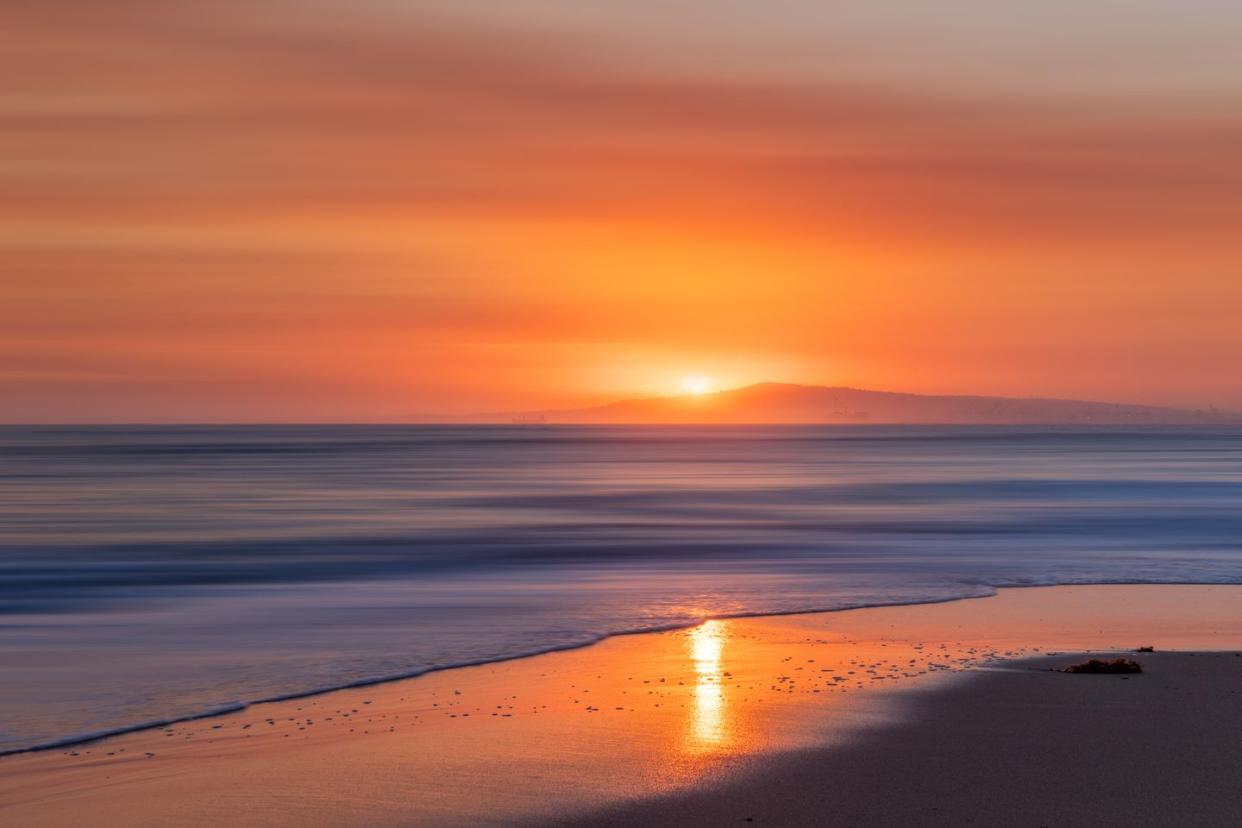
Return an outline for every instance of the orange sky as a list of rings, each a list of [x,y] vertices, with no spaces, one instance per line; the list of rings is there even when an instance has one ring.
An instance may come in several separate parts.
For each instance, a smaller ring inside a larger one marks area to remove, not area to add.
[[[704,374],[720,387],[771,379],[925,392],[1039,395],[1242,408],[1242,242],[1241,11],[1214,0],[1178,10],[1152,0],[1080,8],[1063,0],[1026,10],[969,0],[826,4],[809,0],[574,3],[569,0],[159,3],[154,0],[26,0],[0,32],[0,421],[387,421],[478,411],[569,406],[674,390],[684,374]]]

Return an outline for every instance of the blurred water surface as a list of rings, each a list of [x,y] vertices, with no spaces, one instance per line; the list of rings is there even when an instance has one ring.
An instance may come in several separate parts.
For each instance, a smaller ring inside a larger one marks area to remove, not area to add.
[[[984,595],[1001,585],[1101,582],[1242,582],[1242,428],[946,427],[267,426],[261,427],[2,427],[0,438],[0,751],[200,712],[211,708],[365,680],[588,643],[610,633],[685,624],[712,615],[827,609]]]

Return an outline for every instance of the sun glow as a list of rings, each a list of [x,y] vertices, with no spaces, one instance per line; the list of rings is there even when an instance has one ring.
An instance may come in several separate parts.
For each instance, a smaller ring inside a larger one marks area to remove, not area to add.
[[[713,383],[709,378],[702,375],[687,375],[680,380],[679,384],[679,388],[682,393],[690,395],[700,395],[708,393],[713,388]]]

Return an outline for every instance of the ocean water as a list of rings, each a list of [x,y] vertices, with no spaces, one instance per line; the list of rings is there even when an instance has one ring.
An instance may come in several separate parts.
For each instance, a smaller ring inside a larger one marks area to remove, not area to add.
[[[709,616],[828,609],[987,595],[997,586],[1097,582],[1242,582],[1242,429],[1221,428],[412,426],[264,427],[0,427],[0,752],[318,689],[590,643],[607,634],[688,624]]]

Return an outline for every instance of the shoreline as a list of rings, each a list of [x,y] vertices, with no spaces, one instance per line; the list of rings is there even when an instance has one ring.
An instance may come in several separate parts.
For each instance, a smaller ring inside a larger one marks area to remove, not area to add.
[[[85,810],[101,825],[156,825],[233,820],[243,808],[251,825],[290,825],[315,819],[373,825],[549,822],[737,784],[792,753],[861,744],[907,726],[919,705],[908,700],[975,683],[1028,658],[1071,652],[1130,651],[1153,643],[1161,650],[1242,650],[1242,622],[1235,610],[1242,586],[1126,585],[1002,589],[986,601],[955,601],[709,621],[691,628],[612,637],[584,647],[281,701],[80,744],[8,756],[0,761],[0,815],[20,824],[57,826],[81,823]]]
[[[0,749],[0,759],[92,744],[123,736],[185,723],[216,718],[268,705],[313,698],[339,692],[419,679],[424,676],[489,665],[496,665],[593,647],[616,638],[659,634],[692,629],[710,621],[723,621],[823,615],[863,610],[925,606],[992,598],[1005,590],[1050,589],[1061,587],[1132,586],[1242,586],[1242,582],[1196,581],[1149,581],[1117,580],[1035,584],[979,585],[990,591],[980,594],[834,607],[767,612],[743,612],[706,616],[691,622],[609,632],[584,642],[543,648],[492,658],[485,658],[360,679],[344,683],[246,700],[223,702],[209,709],[185,715],[168,717],[81,734],[72,734],[62,738],[26,746]]]
[[[415,671],[358,680],[347,683],[251,700],[223,703],[218,708],[184,716],[160,719],[93,733],[69,736],[59,740],[29,746],[0,750],[0,758],[92,744],[116,737],[158,729],[172,725],[220,717],[266,705],[307,699],[343,691],[367,688],[387,684],[415,680],[428,675],[491,665],[497,665],[590,648],[613,639],[632,636],[655,635],[692,629],[712,621],[722,621],[818,615],[869,609],[931,605],[995,597],[997,590],[1012,587],[988,587],[994,591],[984,594],[878,604],[866,604],[828,609],[795,610],[771,612],[736,613],[707,616],[693,622],[610,632],[581,643],[550,647],[516,654],[431,667]]]

